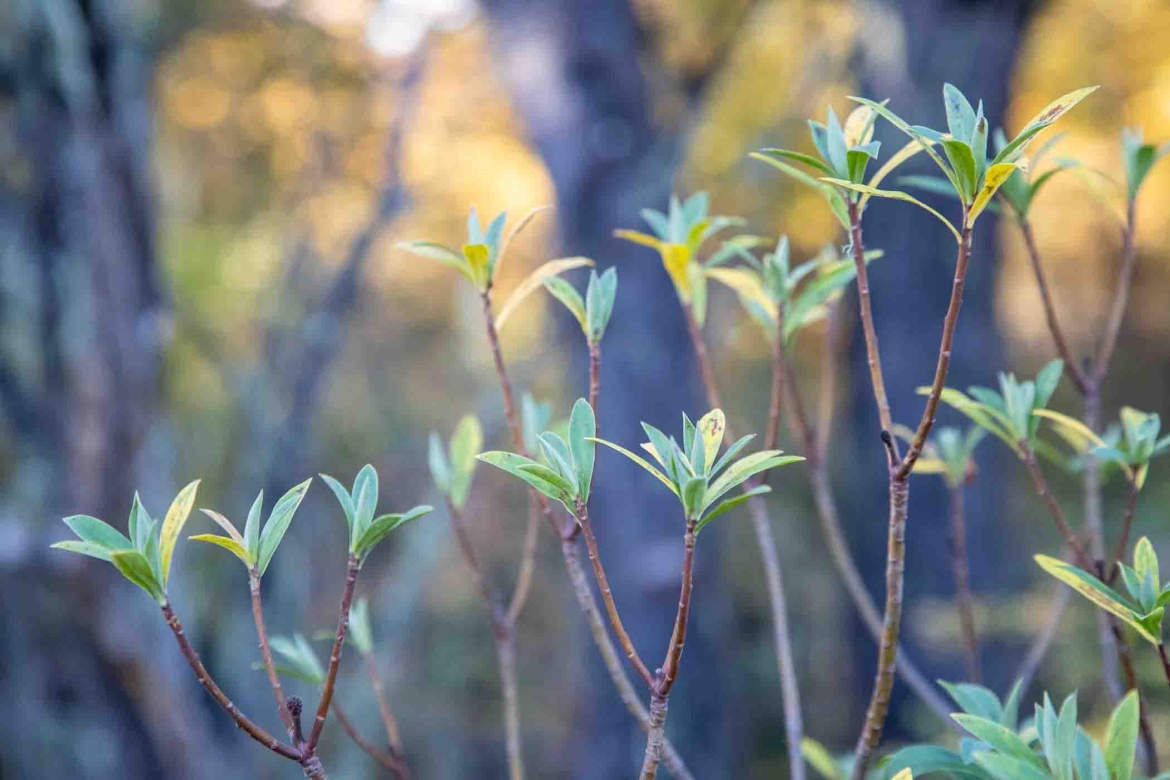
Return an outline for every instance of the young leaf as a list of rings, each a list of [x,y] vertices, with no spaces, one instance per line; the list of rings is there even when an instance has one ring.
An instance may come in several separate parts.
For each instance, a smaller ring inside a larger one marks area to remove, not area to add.
[[[191,541],[199,541],[213,544],[228,550],[240,560],[246,567],[250,569],[253,563],[246,549],[236,540],[226,536],[222,536],[214,534],[202,534],[189,537]]]
[[[1132,773],[1139,725],[1139,695],[1137,690],[1133,690],[1123,698],[1112,714],[1107,730],[1104,747],[1104,758],[1111,778],[1130,778]]]
[[[1052,124],[1082,100],[1098,88],[1094,86],[1080,89],[1062,96],[1048,105],[1025,126],[1023,130],[997,154],[993,161],[993,165],[1002,162],[1011,162],[1019,156],[1033,137],[1042,130]]]
[[[64,518],[64,521],[82,541],[111,551],[116,550],[129,550],[134,548],[129,539],[111,526],[96,518],[86,515],[76,515]]]
[[[978,216],[986,209],[991,199],[999,189],[1019,167],[1014,163],[998,163],[990,166],[986,173],[983,187],[976,197],[968,213],[968,224],[973,225]]]
[[[977,716],[995,722],[999,722],[1003,725],[1001,719],[1001,709],[999,699],[992,691],[981,685],[966,683],[949,683],[938,679],[939,685],[943,687],[964,713]]]
[[[65,541],[57,542],[50,545],[51,548],[74,552],[108,562],[111,562],[111,549],[91,542],[72,540]]]
[[[165,604],[167,600],[163,586],[157,580],[148,559],[141,553],[135,550],[114,550],[110,552],[111,562],[126,578],[147,592],[160,604]]]
[[[711,521],[721,515],[737,507],[751,498],[771,492],[771,487],[764,485],[760,485],[733,497],[722,501],[712,510],[703,517],[696,526],[695,531],[696,535]]]
[[[474,282],[470,266],[465,258],[455,251],[443,245],[427,241],[409,241],[396,244],[397,248],[407,251],[419,256],[434,260],[457,270],[467,279]]]
[[[428,467],[437,490],[444,495],[449,495],[451,484],[451,473],[443,443],[438,433],[432,431],[428,440]]]
[[[571,513],[575,511],[571,486],[559,475],[538,463],[522,456],[502,451],[489,451],[478,455],[477,459],[502,470],[522,480],[544,495],[565,505]]]
[[[711,278],[730,288],[743,298],[753,301],[770,313],[773,319],[776,315],[776,304],[768,295],[763,288],[759,275],[750,269],[742,268],[726,268],[718,267],[706,269],[705,273],[707,277]]]
[[[725,414],[719,408],[710,411],[701,418],[696,426],[704,444],[706,460],[706,464],[714,464],[717,459],[726,428]]]
[[[1099,607],[1116,616],[1132,627],[1146,639],[1155,645],[1161,645],[1161,637],[1153,634],[1137,613],[1121,595],[1090,574],[1066,562],[1043,555],[1037,555],[1033,558],[1046,571],[1078,592]]]
[[[586,335],[591,343],[599,343],[604,334],[613,311],[617,287],[617,272],[615,267],[611,267],[599,276],[592,270],[586,296]]]
[[[358,559],[363,562],[377,545],[391,532],[433,511],[433,507],[426,505],[422,505],[413,508],[406,513],[382,515],[372,520],[369,526],[355,544],[353,552]]]
[[[350,537],[355,540],[361,536],[368,527],[374,516],[379,495],[379,484],[377,471],[368,463],[359,472],[355,480],[351,493],[354,505],[354,519]]]
[[[369,600],[365,597],[360,597],[354,603],[351,608],[349,620],[349,637],[358,651],[363,655],[370,655],[373,651],[372,631],[369,616]]]
[[[542,205],[532,209],[519,220],[503,240],[496,257],[494,273],[498,275],[500,269],[503,261],[511,244],[520,233],[525,230],[534,219],[543,212],[552,210],[554,207],[550,205]]]
[[[227,536],[246,550],[247,546],[245,538],[231,522],[228,518],[213,510],[201,508],[200,511],[219,525],[228,535]]]
[[[825,181],[843,188],[873,196],[903,201],[916,205],[939,219],[951,231],[957,242],[962,240],[958,230],[941,213],[910,195],[904,192],[887,190],[879,190],[866,185],[861,185],[838,179],[825,179]]]
[[[585,302],[575,288],[568,281],[556,276],[552,276],[542,280],[542,284],[548,292],[565,306],[578,322],[584,334],[588,337],[589,332]]]
[[[292,488],[277,501],[260,536],[256,556],[258,572],[263,576],[277,548],[281,542],[291,522],[292,518],[304,497],[312,481],[310,478]]]
[[[965,142],[951,138],[941,140],[944,151],[953,168],[960,187],[960,193],[965,203],[971,203],[975,195],[975,188],[977,184],[977,177],[976,162],[970,146]]]
[[[702,509],[705,509],[724,494],[755,475],[769,469],[805,460],[799,456],[783,456],[780,450],[765,450],[748,456],[734,463],[708,488],[703,500]]]
[[[702,502],[707,483],[705,476],[695,476],[686,480],[682,486],[681,499],[686,514],[689,519],[697,518],[703,510]]]
[[[259,549],[259,543],[262,511],[263,507],[263,491],[261,490],[250,509],[246,522],[243,539],[237,539],[249,552],[251,557],[255,558]]]
[[[714,464],[710,470],[709,474],[713,476],[718,474],[749,442],[755,438],[755,434],[749,434],[742,437],[732,444]]]
[[[835,175],[833,169],[823,161],[811,155],[780,148],[765,148],[760,150],[760,154],[766,154],[776,158],[782,158],[810,166],[825,175],[830,176]]]
[[[172,503],[165,517],[159,539],[159,551],[161,567],[161,586],[165,589],[169,576],[169,572],[174,549],[180,533],[188,518],[193,507],[200,480],[195,480],[182,489]]]
[[[466,500],[476,465],[476,456],[483,447],[483,435],[480,423],[474,415],[466,415],[458,422],[450,443],[450,465],[451,469],[450,496],[453,504],[458,508],[462,508]]]
[[[579,498],[584,502],[588,501],[591,489],[591,483],[595,460],[595,445],[592,440],[596,433],[596,422],[593,410],[589,403],[583,398],[577,400],[572,409],[569,426],[569,440],[568,444],[576,471],[576,479],[579,490]]]
[[[968,714],[952,714],[951,718],[967,731],[1001,753],[1021,760],[1033,767],[1041,767],[1041,759],[1015,732],[991,720]]]
[[[511,315],[518,307],[521,302],[541,285],[544,279],[558,275],[572,269],[584,266],[591,266],[595,263],[590,259],[583,257],[569,257],[546,262],[533,271],[509,296],[497,315],[495,321],[495,326],[497,330],[501,329]]]
[[[278,669],[282,673],[310,683],[321,684],[325,679],[325,672],[315,652],[302,634],[296,634],[292,640],[282,636],[272,636],[270,640],[271,649],[279,655],[284,657],[289,665]]]
[[[648,472],[665,485],[677,496],[679,495],[678,491],[674,484],[660,471],[644,459],[621,446],[603,439],[597,438],[589,438],[588,440],[608,447],[622,454]]]
[[[347,524],[352,534],[355,516],[355,508],[353,498],[348,490],[335,479],[327,474],[318,474],[331,489],[340,503],[347,520]]]

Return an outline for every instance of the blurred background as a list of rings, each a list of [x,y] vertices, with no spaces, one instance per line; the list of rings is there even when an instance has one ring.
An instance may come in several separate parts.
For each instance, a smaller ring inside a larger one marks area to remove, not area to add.
[[[422,237],[458,246],[470,205],[489,215],[556,203],[516,244],[498,286],[505,293],[542,260],[578,253],[619,268],[618,304],[607,340],[601,413],[610,437],[633,447],[642,419],[674,432],[681,412],[703,413],[679,305],[657,256],[611,238],[614,227],[641,228],[638,209],[664,206],[670,192],[710,191],[714,213],[744,215],[759,235],[789,234],[797,260],[843,239],[821,199],[745,156],[763,145],[811,150],[805,118],[849,111],[848,94],[885,98],[912,123],[942,124],[941,83],[951,80],[1013,131],[1052,98],[1086,84],[1102,88],[1064,120],[1061,153],[1120,177],[1119,129],[1138,124],[1154,142],[1170,138],[1170,5],[1155,0],[489,0],[4,0],[0,5],[0,716],[0,778],[278,778],[295,770],[241,735],[196,685],[152,603],[106,565],[47,549],[69,533],[59,518],[84,511],[123,528],[135,488],[159,517],[180,485],[202,476],[199,503],[241,520],[261,487],[270,498],[321,470],[349,479],[367,461],[381,471],[384,508],[441,502],[428,483],[425,438],[472,411],[483,419],[490,447],[508,443],[475,293],[451,270],[394,249],[395,241]],[[442,511],[390,538],[363,573],[382,670],[418,778],[504,777],[499,693],[489,628]],[[699,778],[787,776],[780,692],[759,554],[747,518],[735,513],[704,539],[697,566],[696,614],[667,730]],[[644,745],[606,677],[573,600],[553,538],[542,527],[536,589],[519,626],[523,747],[532,778],[629,777]],[[808,732],[835,751],[851,750],[871,685],[875,648],[836,577],[800,471],[780,474],[772,501]],[[1004,694],[1030,643],[1050,619],[1055,587],[1029,560],[1060,547],[1051,523],[1007,451],[987,441],[969,498],[971,562],[987,684]],[[887,251],[870,273],[896,419],[917,421],[949,290],[953,243],[941,225],[915,209],[875,203],[867,214],[867,245]],[[652,656],[665,646],[677,596],[677,513],[663,491],[603,454],[593,514],[625,622]],[[988,217],[981,222],[950,384],[991,383],[1001,367],[1030,375],[1054,355],[1018,228]],[[826,333],[814,327],[796,343],[805,394],[834,393],[831,462],[853,551],[875,596],[880,594],[886,529],[883,462],[850,294],[841,311],[842,372],[835,388],[818,386]],[[221,685],[265,728],[281,729],[257,657],[244,574],[235,560],[209,547],[181,544],[170,592],[190,636]],[[1114,219],[1075,176],[1048,185],[1031,213],[1066,330],[1078,354],[1093,348],[1114,286],[1122,241]],[[1104,402],[1108,420],[1122,403],[1166,414],[1170,356],[1170,166],[1152,173],[1140,204],[1136,287]],[[332,626],[345,559],[344,519],[329,492],[314,484],[265,580],[269,631],[286,634]],[[930,679],[963,677],[941,480],[919,477],[911,515],[905,647]],[[587,386],[581,333],[536,295],[501,334],[514,381],[563,414]],[[726,290],[714,290],[707,330],[734,428],[762,430],[768,393],[768,343]],[[1072,602],[1027,699],[1081,690],[1082,723],[1101,726],[1110,711],[1089,604]],[[494,582],[510,588],[522,544],[526,496],[503,475],[480,470],[468,504],[473,536]],[[886,743],[948,737],[943,724],[899,686]],[[366,733],[378,734],[377,707],[356,664],[344,666],[338,694]],[[331,725],[322,746],[334,777],[375,777],[374,766]],[[1165,551],[1168,487],[1156,464],[1136,521]],[[1157,733],[1170,733],[1170,706],[1153,653],[1136,650]],[[1051,474],[1071,516],[1080,518],[1079,480]],[[1115,534],[1123,490],[1106,486],[1107,533]],[[1079,414],[1080,399],[1064,385],[1054,407]],[[887,155],[902,142],[881,127]],[[190,533],[212,529],[197,515]]]

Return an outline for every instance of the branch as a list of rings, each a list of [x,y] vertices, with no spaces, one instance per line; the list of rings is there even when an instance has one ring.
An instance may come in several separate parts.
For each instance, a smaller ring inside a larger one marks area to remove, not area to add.
[[[1066,544],[1080,567],[1090,573],[1096,572],[1097,568],[1071,528],[1059,503],[1052,494],[1042,470],[1026,438],[1018,443],[1026,467],[1032,480],[1035,491],[1045,503],[1057,526]]]
[[[409,780],[410,772],[406,765],[392,754],[380,749],[363,737],[341,707],[340,703],[334,700],[331,705],[332,713],[345,732],[357,746],[384,769],[392,774],[400,780]]]
[[[401,757],[404,753],[403,747],[397,721],[391,710],[386,696],[384,683],[377,669],[376,661],[371,653],[362,653],[365,666],[379,709],[380,715],[384,725],[388,741],[395,755]],[[405,761],[402,762],[405,767]]]
[[[284,757],[298,762],[302,760],[301,751],[282,742],[245,716],[219,687],[204,666],[198,655],[186,637],[180,622],[168,601],[161,605],[162,612],[177,641],[180,651],[194,672],[198,682],[207,690],[212,697],[233,720],[237,726],[253,739],[270,750]]]
[[[278,707],[278,711],[290,739],[294,739],[295,727],[294,719],[288,709],[283,689],[272,654],[264,618],[261,597],[261,582],[259,572],[255,566],[249,568],[249,579],[253,617],[257,633],[259,647],[269,681],[274,693]]]
[[[968,682],[979,683],[981,679],[977,630],[974,614],[974,602],[970,586],[967,547],[967,526],[964,505],[963,486],[948,486],[949,499],[950,541],[951,566],[955,582],[957,604],[959,613]]]
[[[360,566],[355,556],[351,553],[348,559],[345,584],[340,604],[336,636],[324,685],[322,690],[313,727],[305,747],[305,752],[310,755],[314,754],[329,710],[334,691],[342,650],[348,627],[350,609],[357,577]]]
[[[1136,262],[1136,200],[1130,200],[1127,209],[1127,220],[1124,236],[1122,268],[1119,273],[1119,281],[1103,338],[1093,365],[1094,379],[1099,384],[1107,374],[1116,345],[1124,316],[1128,305]]]
[[[1140,491],[1135,481],[1130,483],[1130,489],[1122,519],[1122,531],[1113,554],[1110,565],[1106,568],[1107,584],[1111,585],[1116,579],[1120,570],[1120,564],[1127,548],[1138,497]]]
[[[1021,230],[1044,308],[1048,327],[1058,354],[1062,359],[1069,377],[1081,394],[1085,395],[1087,386],[1086,378],[1078,361],[1074,357],[1068,345],[1058,320],[1053,299],[1035,240],[1031,224],[1025,215],[1017,213],[1017,222]]]

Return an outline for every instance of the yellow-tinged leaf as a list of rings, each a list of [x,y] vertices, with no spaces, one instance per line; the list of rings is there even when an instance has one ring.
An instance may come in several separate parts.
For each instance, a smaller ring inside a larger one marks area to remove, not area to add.
[[[1049,420],[1055,423],[1059,430],[1072,435],[1064,438],[1072,444],[1077,441],[1081,442],[1080,446],[1073,445],[1080,452],[1087,450],[1089,444],[1099,447],[1105,447],[1109,446],[1100,437],[1081,421],[1056,411],[1048,409],[1035,409],[1032,414]]]
[[[629,450],[614,443],[606,440],[593,437],[586,437],[586,440],[606,446],[624,455],[650,473],[661,482],[665,485],[677,496],[678,492],[677,488],[671,483],[669,479],[647,461]]]
[[[1061,560],[1044,555],[1035,555],[1034,560],[1047,572],[1082,595],[1097,606],[1116,616],[1132,627],[1146,639],[1156,645],[1161,645],[1161,637],[1156,637],[1138,620],[1139,616],[1120,599],[1117,594],[1093,576],[1076,567]]]
[[[1000,163],[990,167],[986,172],[984,186],[976,197],[968,214],[968,224],[973,225],[978,216],[984,211],[991,199],[1006,180],[1020,167],[1015,163]]]
[[[595,263],[590,259],[583,257],[569,257],[546,262],[533,271],[510,295],[496,317],[495,327],[499,330],[523,300],[534,291],[541,286],[544,279],[555,276],[572,269],[584,266],[591,266]]]
[[[913,468],[912,473],[918,475],[923,475],[946,474],[948,470],[945,462],[939,458],[927,457],[919,457]]]
[[[726,428],[725,416],[722,410],[714,409],[705,414],[698,422],[696,429],[703,438],[705,453],[706,467],[710,467],[717,459]]]
[[[923,150],[923,144],[930,146],[935,143],[927,138],[920,141],[913,139],[887,160],[874,174],[868,183],[869,187],[878,187],[881,182],[900,165]],[[871,195],[864,193],[859,205],[863,211]]]
[[[639,446],[649,454],[661,465],[665,466],[663,459],[654,445],[650,442],[643,442]]]
[[[742,297],[754,302],[763,307],[774,319],[777,315],[777,306],[766,293],[757,274],[747,268],[732,268],[717,267],[706,269],[706,276],[717,281],[730,288]]]
[[[689,247],[685,244],[666,243],[661,246],[660,251],[665,269],[673,282],[680,297],[684,301],[690,301],[692,286],[688,271],[688,267],[693,256]]]
[[[1050,125],[1089,95],[1098,89],[1097,85],[1076,90],[1060,97],[1050,103],[1025,126],[1025,130],[1038,125]]]
[[[545,211],[549,211],[555,208],[551,205],[543,205],[534,208],[527,213],[520,219],[506,236],[501,245],[497,256],[496,267],[497,273],[511,243],[532,221],[537,216]]]
[[[841,780],[842,774],[838,766],[827,749],[820,742],[808,737],[803,737],[800,747],[803,758],[826,780]]]
[[[846,147],[850,149],[866,144],[873,138],[875,127],[873,120],[876,113],[872,107],[863,104],[854,109],[849,115],[844,124],[843,131]]]
[[[896,774],[891,780],[913,780],[913,776],[912,772],[910,768],[905,768]]]
[[[661,240],[653,236],[637,231],[624,229],[614,230],[614,236],[621,239],[652,248],[661,252],[664,244]]]
[[[1133,481],[1134,485],[1138,491],[1142,490],[1148,474],[1149,468],[1149,463],[1147,462],[1139,467],[1133,475]]]
[[[168,578],[173,552],[180,533],[189,516],[194,504],[200,480],[195,480],[182,489],[172,503],[167,513],[161,530],[159,545],[162,579],[161,585],[165,589]]]
[[[202,534],[189,537],[190,540],[210,543],[221,547],[233,553],[246,567],[251,568],[253,564],[243,546],[234,539],[214,534]]]
[[[199,510],[218,524],[231,538],[242,546],[246,546],[244,538],[231,521],[223,515],[213,510],[202,508]]]
[[[962,241],[959,231],[940,213],[931,207],[906,193],[894,190],[880,190],[868,185],[863,185],[840,179],[823,177],[822,181],[850,190],[864,194],[907,202],[916,205],[934,216],[944,224],[951,231],[957,242]]]
[[[485,244],[465,244],[462,248],[463,253],[471,272],[472,281],[481,289],[485,288],[489,279],[490,248]]]

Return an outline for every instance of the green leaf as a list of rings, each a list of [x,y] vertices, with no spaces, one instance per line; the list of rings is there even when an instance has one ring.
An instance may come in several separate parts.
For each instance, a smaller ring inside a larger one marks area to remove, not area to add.
[[[479,460],[502,470],[520,479],[544,495],[565,505],[571,513],[575,513],[570,485],[556,473],[536,462],[522,456],[502,451],[489,451],[476,456]]]
[[[397,242],[396,247],[422,257],[437,261],[443,264],[456,269],[469,281],[474,282],[470,267],[462,255],[450,248],[433,242],[424,241]]]
[[[711,465],[716,462],[726,429],[726,422],[724,412],[719,409],[713,409],[698,420],[697,429],[704,443],[706,463]]]
[[[1039,132],[1052,124],[1082,100],[1098,88],[1094,86],[1073,91],[1059,98],[1048,105],[1026,125],[1022,131],[998,153],[992,162],[993,165],[1002,162],[1011,162],[1021,154],[1031,140]]]
[[[702,499],[708,483],[704,476],[696,476],[688,479],[682,484],[681,498],[684,509],[688,518],[692,519],[697,518],[703,509]]]
[[[64,518],[64,521],[82,541],[109,550],[127,550],[134,549],[134,545],[124,535],[105,522],[88,515],[76,515]]]
[[[935,195],[954,198],[961,196],[948,180],[937,176],[917,175],[899,176],[897,180],[900,185],[916,188]]]
[[[135,490],[128,526],[129,538],[135,549],[141,550],[145,548],[147,539],[153,535],[154,522],[142,505],[138,492]]]
[[[74,552],[108,562],[111,562],[110,549],[100,545],[88,542],[71,540],[67,540],[51,544],[51,548]]]
[[[229,551],[239,559],[246,567],[250,569],[252,564],[248,551],[235,540],[229,537],[212,534],[202,534],[189,537],[190,540],[204,542],[216,545]]]
[[[823,745],[812,738],[804,737],[801,742],[801,753],[807,763],[811,766],[826,780],[843,780],[844,775],[831,755]]]
[[[943,95],[949,131],[953,137],[965,143],[969,142],[975,130],[976,114],[970,103],[958,88],[949,83],[945,83],[943,87]]]
[[[696,535],[711,521],[721,515],[737,507],[751,498],[771,492],[771,487],[764,485],[760,485],[733,497],[722,501],[702,518],[696,526],[695,531]]]
[[[437,432],[431,432],[428,441],[428,467],[437,490],[444,495],[449,495],[451,483],[451,473],[443,443]]]
[[[827,136],[828,161],[839,176],[847,176],[848,167],[847,162],[847,145],[844,139],[843,130],[835,113],[831,107],[828,110],[828,120],[826,124]]]
[[[756,434],[748,434],[734,442],[713,465],[709,473],[712,476],[717,475],[749,442],[755,438]]]
[[[584,334],[588,337],[589,333],[585,302],[575,288],[568,281],[556,276],[552,276],[542,280],[542,284],[548,292],[565,306],[578,322]]]
[[[355,509],[353,499],[349,491],[334,478],[326,474],[318,474],[322,479],[332,490],[339,502],[345,514],[351,535],[353,530],[355,515]]]
[[[538,447],[537,438],[542,431],[546,429],[551,418],[552,410],[551,406],[548,402],[537,403],[530,393],[525,392],[521,399],[521,416],[522,430],[526,449],[530,452],[536,451]]]
[[[379,484],[377,471],[368,463],[359,472],[356,478],[351,491],[354,504],[354,520],[351,532],[351,537],[354,541],[362,535],[368,527],[374,516],[379,495]]]
[[[1139,695],[1137,690],[1133,690],[1123,698],[1112,713],[1106,734],[1104,748],[1105,761],[1111,777],[1125,779],[1131,777],[1139,728]]]
[[[975,762],[997,780],[1049,780],[1049,775],[1034,766],[1026,760],[1009,755],[990,752],[977,752],[974,757]]]
[[[135,550],[114,550],[110,552],[111,562],[126,578],[144,590],[160,604],[166,604],[166,597],[163,586],[157,580],[148,559],[141,553]]]
[[[1032,767],[1041,767],[1041,760],[1032,750],[1016,733],[994,721],[974,715],[962,714],[952,714],[951,718],[963,728],[977,738],[988,744],[1001,753],[1022,760]]]
[[[201,508],[201,512],[218,524],[228,535],[228,537],[234,541],[243,549],[249,550],[247,543],[245,538],[231,522],[228,518],[213,510]],[[254,558],[254,554],[249,551],[249,558]]]
[[[383,539],[393,531],[433,511],[433,507],[428,505],[422,505],[413,508],[407,512],[381,515],[373,520],[368,528],[357,541],[353,551],[358,560],[363,561]]]
[[[260,537],[257,552],[257,566],[259,574],[263,576],[276,550],[283,538],[297,509],[304,497],[312,481],[310,478],[292,488],[278,500],[266,522]]]
[[[283,673],[309,683],[322,684],[325,680],[325,671],[317,655],[305,637],[298,633],[292,640],[282,636],[271,636],[270,641],[270,646],[273,651],[286,659],[289,665],[279,670]]]
[[[576,268],[595,265],[591,259],[584,257],[569,257],[548,261],[537,268],[518,285],[508,297],[495,319],[495,328],[500,330],[523,300],[540,286],[545,279],[555,276]]]
[[[818,191],[828,202],[832,211],[844,228],[849,229],[849,219],[847,213],[847,208],[839,193],[822,181],[780,159],[765,153],[753,152],[748,155],[752,158],[767,163],[800,182]]]
[[[834,172],[832,168],[821,160],[813,156],[806,154],[789,150],[777,148],[766,148],[759,151],[763,154],[767,154],[777,158],[782,158],[790,160],[813,167],[819,172],[832,177]]]
[[[674,484],[660,471],[644,459],[621,446],[603,439],[590,437],[589,441],[601,444],[610,448],[622,454],[648,472],[665,485],[677,496],[679,495],[678,491]]]
[[[1161,638],[1152,634],[1147,626],[1142,623],[1141,617],[1122,596],[1090,574],[1066,562],[1043,555],[1037,555],[1033,558],[1047,572],[1072,588],[1099,607],[1116,616],[1138,631],[1143,637],[1155,645],[1161,644]]]
[[[579,487],[577,475],[573,460],[567,444],[562,438],[552,431],[546,431],[538,436],[538,446],[541,453],[550,467],[569,485],[569,493],[574,497],[579,496]]]
[[[194,504],[200,480],[195,480],[183,488],[176,497],[169,508],[162,526],[159,541],[159,551],[161,567],[161,585],[164,590],[168,580],[173,551],[183,527],[187,521]]]
[[[935,773],[945,776],[986,780],[987,775],[976,766],[964,762],[961,756],[944,748],[932,745],[913,745],[895,752],[879,769],[876,780],[889,780],[902,770],[910,770],[915,778]]]
[[[261,517],[263,506],[263,491],[260,492],[251,507],[247,517],[243,537],[243,545],[253,559],[257,556],[259,548]]]
[[[369,600],[365,597],[360,597],[355,601],[350,610],[348,636],[361,655],[370,655],[373,651],[372,631],[369,616]]]
[[[992,691],[981,685],[966,683],[949,683],[938,679],[939,685],[944,688],[964,713],[977,716],[995,722],[1001,722],[1001,709],[999,699]]]
[[[1156,596],[1156,589],[1161,588],[1161,582],[1157,555],[1148,537],[1142,536],[1135,545],[1134,554],[1134,568],[1140,579],[1151,582]]]
[[[974,198],[977,181],[976,161],[970,147],[966,142],[953,139],[943,139],[941,143],[948,158],[952,165],[959,183],[962,197],[964,202],[970,204]]]
[[[701,508],[705,510],[710,505],[728,491],[761,472],[784,465],[805,460],[799,456],[783,456],[781,450],[765,450],[747,456],[729,466],[727,470],[710,485],[705,495]]]
[[[601,341],[611,317],[615,300],[618,281],[616,267],[610,267],[599,276],[592,270],[586,294],[586,335],[590,342],[595,344]]]
[[[962,240],[958,230],[940,213],[931,207],[906,193],[897,191],[875,189],[866,185],[860,185],[837,179],[825,179],[825,181],[843,188],[873,196],[902,201],[916,205],[936,217],[951,231],[957,242]]]
[[[582,398],[576,401],[571,411],[569,427],[569,440],[568,444],[576,471],[576,476],[580,499],[584,502],[588,501],[591,489],[591,484],[595,461],[595,445],[592,440],[596,433],[596,422],[594,412],[588,401]]]
[[[956,190],[960,189],[954,175],[936,151],[932,147],[935,142],[910,126],[903,120],[886,107],[883,103],[879,103],[863,98],[851,96],[849,99],[871,108],[901,131],[910,137],[926,152],[952,183]],[[882,169],[878,173],[883,176],[889,172]],[[877,182],[873,180],[872,185],[876,186]]]
[[[462,508],[465,504],[476,465],[476,456],[482,448],[483,444],[482,426],[474,415],[465,415],[457,424],[450,443],[450,499],[457,508]]]

